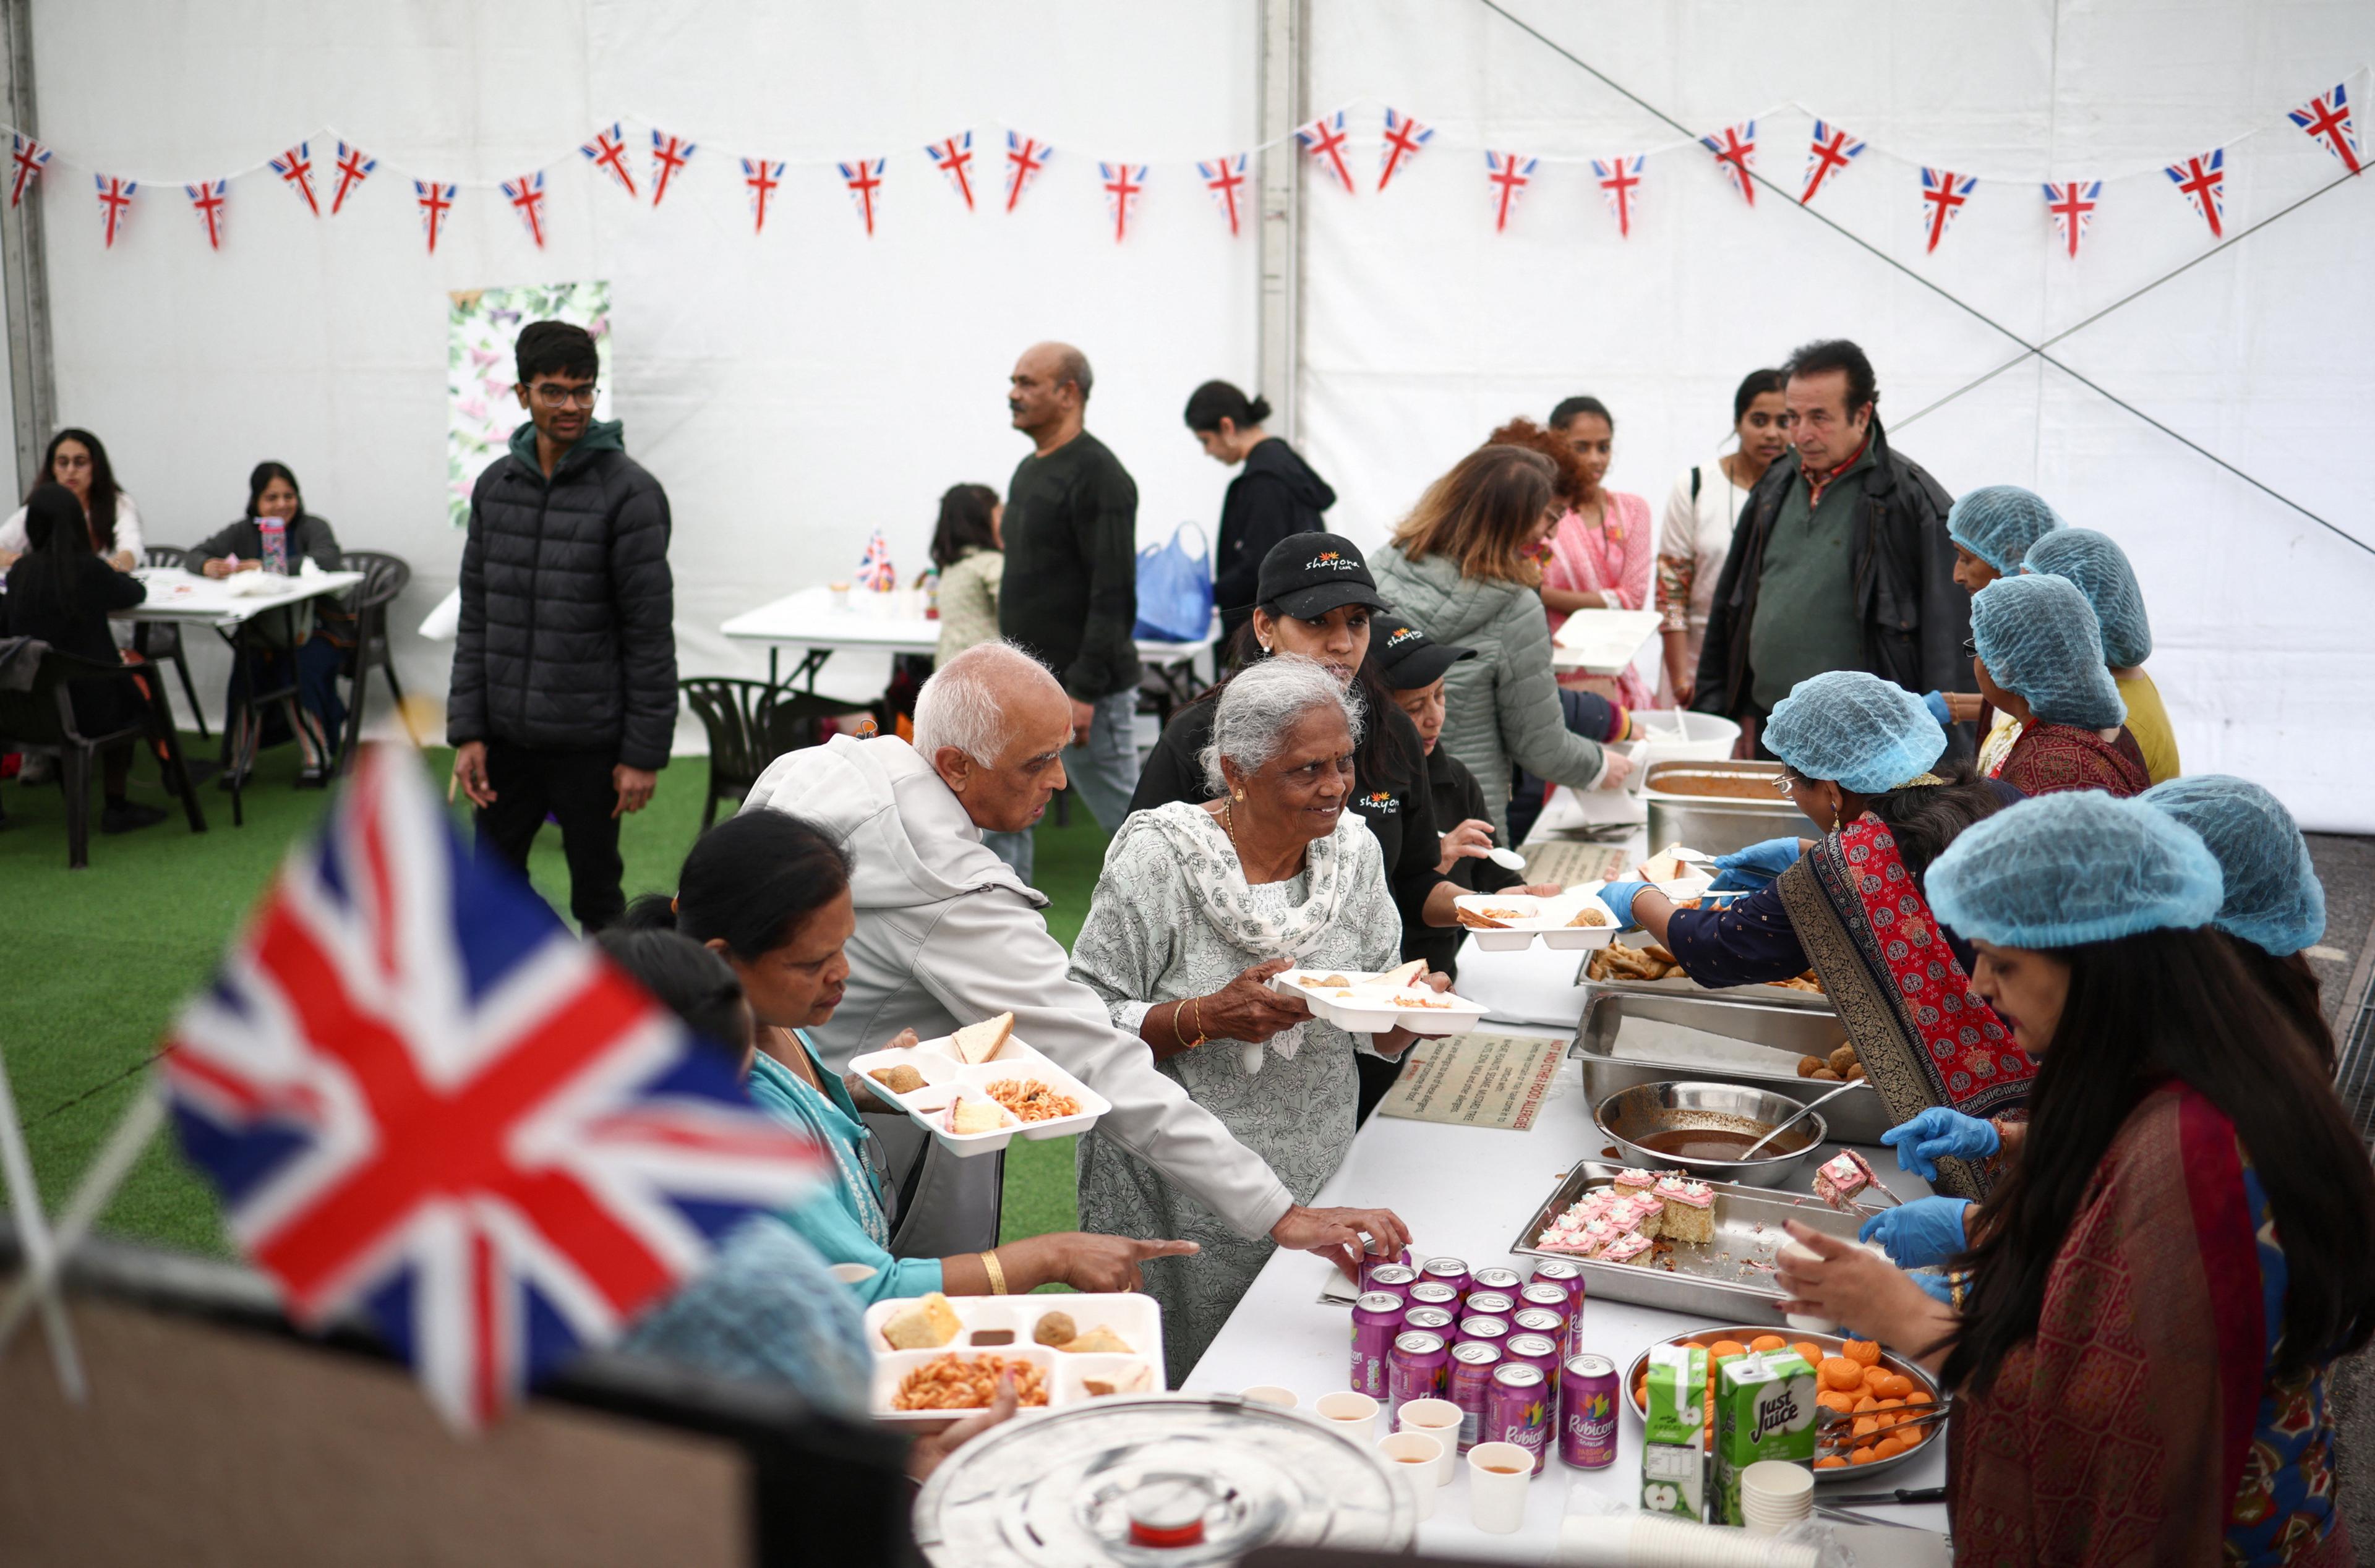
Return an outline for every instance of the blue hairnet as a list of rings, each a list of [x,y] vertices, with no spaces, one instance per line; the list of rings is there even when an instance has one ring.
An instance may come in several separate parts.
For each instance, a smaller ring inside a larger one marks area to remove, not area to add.
[[[1775,707],[1760,736],[1766,747],[1803,778],[1833,782],[1861,796],[1887,792],[1927,772],[1945,749],[1945,735],[1920,698],[1867,671],[1828,671],[1801,681]]]
[[[2195,775],[2168,780],[2137,797],[2175,819],[2200,836],[2221,866],[2226,893],[2214,925],[2279,957],[2298,952],[2322,935],[2326,923],[2324,896],[2304,840],[2288,810],[2265,789],[2244,779],[2217,775]]]
[[[2017,486],[1993,484],[1966,493],[1953,501],[1945,523],[1950,538],[2007,576],[2017,572],[2027,549],[2040,537],[2065,525],[2047,502],[2032,491]]]
[[[2140,799],[2118,799],[2101,791],[2074,791],[2033,797],[2012,805],[1962,831],[1930,867],[1924,883],[1936,918],[1966,938],[2020,948],[2056,949],[2105,941],[2152,930],[2207,926],[2219,910],[2224,890],[2219,864],[2196,832]]]
[[[2037,720],[2097,731],[2124,724],[2127,709],[2106,666],[2095,614],[2078,587],[2056,574],[2001,577],[1972,596],[1971,614],[1974,644],[1995,686],[2024,698]]]
[[[2114,539],[2094,529],[2062,528],[2045,535],[2030,546],[2022,564],[2027,572],[2063,577],[2077,586],[2096,613],[2107,664],[2115,668],[2128,668],[2144,664],[2152,651],[2151,630],[2139,586],[2128,559]]]

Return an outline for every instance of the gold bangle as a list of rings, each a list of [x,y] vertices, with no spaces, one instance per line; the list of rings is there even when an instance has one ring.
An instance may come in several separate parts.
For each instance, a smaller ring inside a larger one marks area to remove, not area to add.
[[[991,1295],[1002,1295],[1009,1293],[1006,1280],[1001,1266],[993,1252],[986,1251],[978,1255],[988,1279]]]
[[[1188,1006],[1186,1001],[1174,1002],[1173,1022],[1175,1041],[1182,1051],[1192,1048],[1180,1027],[1180,1020]]]

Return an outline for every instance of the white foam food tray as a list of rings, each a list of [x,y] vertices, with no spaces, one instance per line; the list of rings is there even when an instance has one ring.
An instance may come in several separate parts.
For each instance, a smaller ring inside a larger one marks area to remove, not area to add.
[[[1578,669],[1588,674],[1613,677],[1631,665],[1659,631],[1662,618],[1659,610],[1588,609],[1571,613],[1554,635],[1552,664],[1557,669]]]
[[[1341,970],[1294,968],[1278,973],[1270,983],[1276,993],[1301,997],[1316,1016],[1352,1033],[1378,1034],[1404,1025],[1424,1035],[1439,1036],[1469,1032],[1486,1016],[1486,1008],[1448,992],[1438,993],[1422,984],[1392,992],[1372,985],[1377,976]],[[1350,983],[1345,986],[1321,985],[1318,981],[1336,976]]]
[[[900,1385],[915,1370],[950,1353],[968,1359],[993,1354],[1036,1366],[1045,1381],[1049,1409],[1098,1397],[1086,1390],[1086,1381],[1117,1379],[1138,1368],[1147,1373],[1147,1393],[1166,1391],[1160,1305],[1150,1296],[1135,1293],[1053,1293],[996,1297],[950,1297],[950,1303],[963,1328],[952,1341],[941,1347],[909,1350],[890,1350],[882,1334],[883,1324],[915,1299],[884,1300],[868,1307],[863,1318],[867,1341],[875,1357],[868,1406],[876,1420],[900,1423],[948,1421],[969,1412],[943,1410],[897,1411],[892,1407]],[[1132,1348],[1132,1353],[1063,1353],[1035,1342],[1034,1336],[1041,1318],[1058,1311],[1069,1315],[1081,1335],[1105,1326]],[[977,1335],[1011,1335],[1005,1344],[978,1344]]]
[[[1613,940],[1620,926],[1596,897],[1603,883],[1595,881],[1571,886],[1556,898],[1539,898],[1514,891],[1462,895],[1455,900],[1456,908],[1504,919],[1508,929],[1467,928],[1469,937],[1484,951],[1521,950],[1539,939],[1553,949],[1583,949],[1605,946]],[[1600,914],[1601,925],[1576,926],[1570,924],[1585,910]]]
[[[1016,1135],[1037,1140],[1084,1132],[1111,1109],[1110,1102],[1021,1039],[1010,1036],[994,1056],[980,1064],[967,1065],[958,1056],[951,1037],[943,1036],[906,1049],[890,1049],[857,1055],[850,1064],[876,1097],[906,1112],[914,1121],[961,1157],[1003,1150]],[[960,1135],[948,1130],[948,1113],[960,1093],[985,1092],[990,1084],[1008,1079],[1038,1080],[1080,1103],[1077,1114],[1025,1123],[1009,1110],[999,1129]],[[870,1076],[874,1070],[901,1065],[913,1066],[925,1080],[924,1086],[901,1096]]]

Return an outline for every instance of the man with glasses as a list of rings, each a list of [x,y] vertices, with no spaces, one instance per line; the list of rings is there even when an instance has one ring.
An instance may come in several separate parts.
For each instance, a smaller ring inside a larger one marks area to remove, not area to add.
[[[593,419],[599,359],[585,330],[560,321],[529,324],[516,341],[517,395],[530,420],[514,430],[508,454],[482,473],[475,488],[461,575],[461,616],[449,698],[449,738],[455,747],[455,781],[477,809],[479,843],[521,867],[548,813],[559,822],[571,879],[571,912],[588,933],[614,921],[624,909],[619,819],[647,805],[669,754],[677,711],[668,498],[656,480],[624,454],[620,423]]]
[[[1793,450],[1769,466],[1743,505],[1716,594],[1697,669],[1696,709],[1732,717],[1743,725],[1743,755],[1756,755],[1755,737],[1764,716],[1802,679],[1836,670],[1865,670],[1918,693],[1976,690],[1975,674],[1960,648],[1969,632],[1969,600],[1953,580],[1956,550],[1944,527],[1951,499],[1924,469],[1889,446],[1877,416],[1878,389],[1872,364],[1854,342],[1828,339],[1801,347],[1782,369]],[[1949,734],[1969,746],[1959,726]]]

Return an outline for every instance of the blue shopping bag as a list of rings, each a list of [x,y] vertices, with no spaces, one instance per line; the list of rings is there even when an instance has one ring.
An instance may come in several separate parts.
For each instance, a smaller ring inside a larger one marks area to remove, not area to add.
[[[1147,546],[1139,552],[1136,570],[1137,618],[1133,636],[1143,640],[1185,643],[1200,641],[1211,632],[1214,601],[1208,544],[1199,524],[1181,523],[1166,544]],[[1191,528],[1198,534],[1196,553],[1190,555],[1181,536]]]

